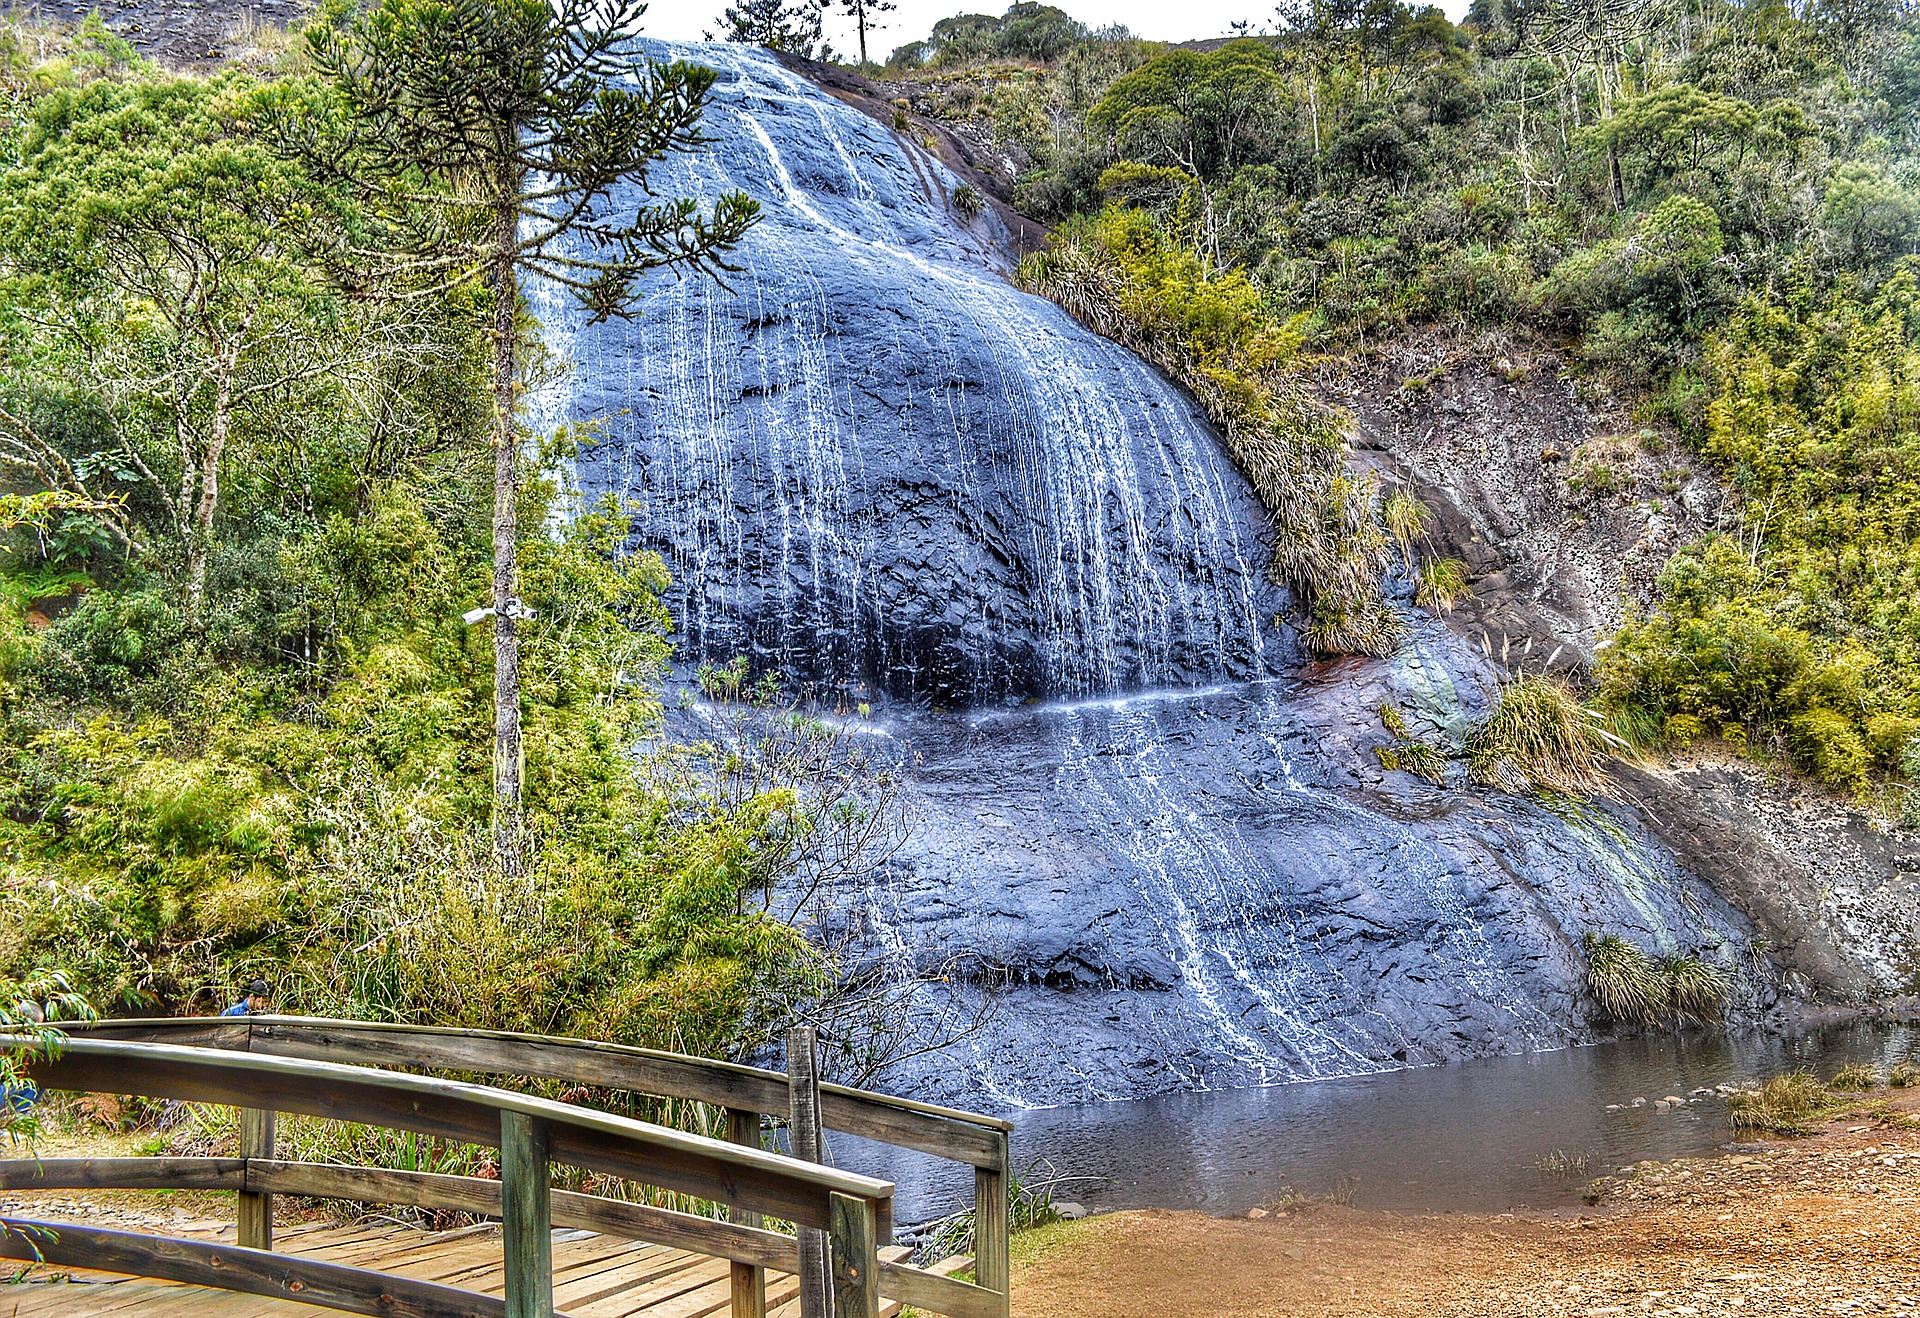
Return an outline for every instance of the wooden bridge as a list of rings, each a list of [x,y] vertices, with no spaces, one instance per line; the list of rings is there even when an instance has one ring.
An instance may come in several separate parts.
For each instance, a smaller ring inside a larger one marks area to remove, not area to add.
[[[906,1306],[951,1318],[1005,1318],[1008,1313],[1007,1122],[817,1081],[809,1031],[787,1074],[621,1045],[505,1033],[289,1017],[107,1021],[71,1028],[55,1056],[33,1058],[28,1068],[41,1088],[233,1105],[239,1110],[240,1156],[0,1160],[0,1190],[193,1189],[236,1193],[234,1240],[152,1235],[53,1221],[0,1221],[0,1256],[46,1265],[0,1295],[15,1318],[192,1315],[196,1318],[295,1318],[294,1303],[397,1318],[692,1318],[881,1318]],[[837,1131],[968,1164],[975,1169],[975,1255],[915,1268],[892,1243],[892,1184],[819,1164],[821,1131]],[[498,1148],[499,1179],[275,1158],[275,1114],[283,1111]],[[421,1072],[521,1078],[698,1102],[725,1110],[728,1140],[709,1138],[583,1106]],[[275,1246],[272,1205],[275,1194],[463,1212],[499,1222],[448,1234],[381,1227],[296,1229]],[[554,1163],[715,1204],[723,1218],[552,1187]],[[786,1116],[795,1158],[762,1148],[763,1113]]]

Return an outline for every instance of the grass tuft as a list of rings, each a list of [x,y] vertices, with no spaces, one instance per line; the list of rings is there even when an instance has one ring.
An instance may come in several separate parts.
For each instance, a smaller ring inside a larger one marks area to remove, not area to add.
[[[1615,1021],[1651,1025],[1666,1019],[1704,1023],[1720,1020],[1732,995],[1732,978],[1726,970],[1691,954],[1673,954],[1657,960],[1622,935],[1610,934],[1589,934],[1583,942],[1588,959],[1588,987],[1606,1015]]]
[[[1441,559],[1422,563],[1416,571],[1415,603],[1430,612],[1449,613],[1459,602],[1472,594],[1465,565],[1457,559]]]
[[[1636,945],[1616,934],[1588,934],[1584,944],[1588,960],[1588,983],[1590,991],[1608,1016],[1622,1022],[1652,1023],[1660,1019],[1669,1006],[1669,987],[1651,958]]]
[[[1838,1097],[1806,1069],[1773,1076],[1759,1087],[1735,1092],[1728,1099],[1729,1120],[1736,1130],[1768,1132],[1789,1135],[1811,1134],[1819,1123],[1847,1108],[1850,1101]]]
[[[1911,1061],[1902,1061],[1894,1066],[1889,1075],[1889,1086],[1896,1088],[1906,1088],[1920,1086],[1920,1066]]]
[[[1828,1083],[1828,1088],[1837,1092],[1868,1092],[1878,1087],[1879,1079],[1872,1066],[1862,1063],[1853,1063],[1840,1068]]]
[[[1721,1019],[1731,995],[1733,981],[1726,971],[1690,954],[1665,957],[1660,964],[1660,971],[1667,984],[1670,1008],[1675,1016],[1703,1023]]]
[[[1511,789],[1517,785],[1584,798],[1606,794],[1613,784],[1603,765],[1611,743],[1597,716],[1588,710],[1565,682],[1551,676],[1522,677],[1504,686],[1494,712],[1475,726],[1468,737],[1469,768],[1476,780],[1486,785]]]

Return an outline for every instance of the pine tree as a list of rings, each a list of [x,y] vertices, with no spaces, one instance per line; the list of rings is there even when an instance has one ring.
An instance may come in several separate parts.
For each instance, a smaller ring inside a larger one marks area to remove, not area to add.
[[[501,868],[516,873],[524,862],[517,623],[525,612],[516,594],[518,462],[517,385],[523,350],[518,279],[533,276],[566,287],[595,320],[631,312],[641,274],[669,267],[710,273],[734,269],[725,258],[757,219],[757,202],[733,192],[704,213],[693,199],[652,199],[622,210],[612,195],[621,183],[646,184],[651,167],[666,153],[702,145],[699,123],[716,73],[689,63],[635,62],[626,45],[644,5],[630,0],[421,0],[384,0],[362,12],[347,0],[332,0],[305,29],[315,80],[270,91],[263,106],[282,144],[314,173],[354,194],[372,230],[338,251],[340,270],[376,296],[415,297],[478,283],[492,298],[494,483],[492,603],[495,657],[495,838]]]
[[[727,26],[726,39],[731,42],[754,45],[811,58],[819,45],[822,33],[821,6],[814,0],[740,0],[739,4],[726,8],[723,18]]]

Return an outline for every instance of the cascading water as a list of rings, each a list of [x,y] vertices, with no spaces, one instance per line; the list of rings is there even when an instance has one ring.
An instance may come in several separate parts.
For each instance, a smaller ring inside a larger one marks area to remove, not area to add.
[[[1430,623],[1400,660],[1303,678],[1281,591],[1266,579],[1260,506],[1190,402],[1145,364],[1005,281],[999,221],[954,208],[955,178],[915,144],[757,50],[648,47],[719,68],[706,153],[677,157],[653,179],[659,193],[708,197],[738,186],[766,208],[730,284],[662,281],[633,322],[586,327],[537,289],[533,302],[574,370],[537,401],[542,421],[601,418],[604,436],[578,462],[583,492],[618,495],[633,511],[635,542],[664,555],[687,661],[749,660],[813,694],[874,704],[865,726],[899,750],[915,832],[887,881],[863,897],[869,947],[906,968],[963,958],[997,1006],[978,1032],[889,1082],[933,1095],[1034,1103],[1360,1072],[1460,1055],[1559,1045],[1581,1037],[1579,934],[1620,929],[1653,946],[1739,947],[1749,931],[1727,905],[1615,815],[1564,816],[1516,798],[1479,799],[1380,772],[1364,746],[1379,703],[1395,698],[1457,720],[1492,676],[1480,659]]]

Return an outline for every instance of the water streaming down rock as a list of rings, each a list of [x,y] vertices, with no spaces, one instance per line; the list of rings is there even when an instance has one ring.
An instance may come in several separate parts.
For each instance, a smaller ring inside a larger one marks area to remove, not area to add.
[[[1483,701],[1490,668],[1431,623],[1399,660],[1304,676],[1280,590],[1265,579],[1260,507],[1190,402],[1146,365],[1006,282],[993,216],[967,221],[951,206],[955,180],[918,146],[763,54],[734,47],[649,48],[721,69],[707,128],[717,143],[655,176],[662,194],[746,189],[767,209],[729,289],[697,280],[661,283],[635,322],[586,327],[536,289],[535,306],[575,370],[538,401],[543,420],[602,417],[606,430],[577,467],[586,494],[616,493],[632,507],[636,542],[664,554],[688,663],[741,655],[841,704],[872,700],[867,726],[907,767],[914,835],[887,880],[858,900],[868,947],[903,973],[957,957],[998,1006],[980,1031],[889,1079],[932,1096],[1037,1103],[1329,1075],[1568,1042],[1585,1035],[1577,938],[1588,929],[1623,930],[1652,948],[1705,947],[1733,962],[1750,934],[1742,919],[1621,816],[1434,789],[1378,768],[1366,744],[1386,699],[1455,724]]]
[[[948,208],[954,181],[927,155],[760,53],[720,46],[696,52],[725,78],[705,127],[719,141],[711,154],[677,157],[655,182],[668,195],[744,188],[767,208],[730,290],[700,279],[663,283],[635,327],[599,328],[578,338],[568,409],[613,417],[610,438],[581,464],[584,482],[629,500],[641,538],[664,553],[676,581],[669,600],[693,657],[725,659],[739,653],[823,689],[867,689],[951,705],[1267,672],[1271,617],[1285,598],[1265,582],[1256,505],[1183,396],[1126,351],[1087,335],[1052,304],[1015,292],[996,270],[992,215],[965,229]]]

